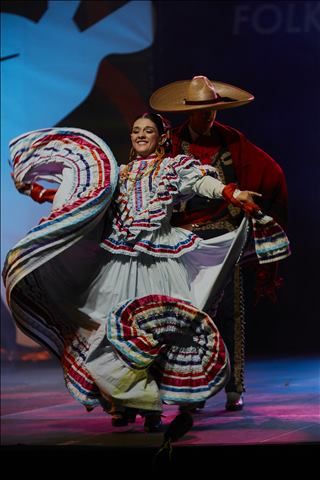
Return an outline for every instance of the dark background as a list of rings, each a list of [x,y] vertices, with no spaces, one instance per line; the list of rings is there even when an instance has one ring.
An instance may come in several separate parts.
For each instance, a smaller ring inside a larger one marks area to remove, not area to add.
[[[126,163],[129,150],[129,125],[135,116],[147,109],[148,99],[153,90],[172,81],[190,79],[195,75],[205,75],[211,79],[233,84],[255,94],[255,101],[244,107],[218,112],[218,120],[242,131],[248,138],[270,154],[282,167],[286,175],[289,193],[289,235],[293,255],[282,263],[281,270],[284,282],[275,305],[263,301],[247,315],[247,354],[304,354],[319,351],[319,263],[320,149],[319,144],[320,118],[320,2],[310,1],[178,1],[154,1],[155,39],[153,47],[137,54],[109,56],[101,62],[95,84],[88,98],[57,125],[79,127],[90,130],[106,140],[120,163]],[[112,1],[82,1],[75,17],[76,24],[83,30],[126,2]],[[1,10],[25,16],[35,21],[39,20],[47,7],[47,1],[2,1]],[[182,116],[176,114],[169,117],[174,126],[184,120]]]

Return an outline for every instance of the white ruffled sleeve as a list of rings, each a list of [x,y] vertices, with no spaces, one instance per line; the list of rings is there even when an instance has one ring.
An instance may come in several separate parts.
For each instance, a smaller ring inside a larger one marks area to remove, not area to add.
[[[193,191],[198,195],[205,197],[212,198],[223,198],[222,194],[223,188],[226,186],[222,182],[208,175],[206,175],[195,183],[193,187]]]
[[[195,194],[210,198],[222,198],[222,191],[225,185],[211,175],[216,174],[216,170],[212,167],[207,165],[202,165],[200,161],[191,157],[180,155],[174,159],[174,168],[179,177],[179,193],[183,196],[192,196]]]

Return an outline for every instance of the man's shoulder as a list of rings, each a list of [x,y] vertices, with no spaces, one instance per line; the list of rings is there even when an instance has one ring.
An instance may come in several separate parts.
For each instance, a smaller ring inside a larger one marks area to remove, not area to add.
[[[260,147],[247,138],[247,136],[238,130],[227,125],[215,122],[214,126],[216,127],[230,149],[233,155],[233,160],[236,161],[239,157],[244,158],[247,164],[253,163],[256,168],[259,163],[260,167],[265,166],[269,168],[273,168],[280,172],[281,168],[279,164],[266,152]]]

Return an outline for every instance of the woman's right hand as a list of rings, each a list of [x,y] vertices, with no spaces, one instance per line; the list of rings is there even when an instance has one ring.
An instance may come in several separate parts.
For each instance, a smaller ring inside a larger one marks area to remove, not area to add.
[[[26,195],[30,195],[31,189],[31,185],[30,183],[26,183],[19,181],[14,177],[13,173],[11,173],[12,181],[13,179],[16,188],[19,192],[24,194]]]

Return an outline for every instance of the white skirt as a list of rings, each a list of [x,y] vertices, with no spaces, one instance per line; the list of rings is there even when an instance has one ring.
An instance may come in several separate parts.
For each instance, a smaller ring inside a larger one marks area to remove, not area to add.
[[[163,259],[142,254],[139,258],[122,255],[111,256],[109,261],[104,264],[94,282],[86,293],[81,311],[100,323],[100,327],[90,340],[91,344],[86,361],[86,366],[99,388],[101,393],[107,400],[111,399],[116,408],[131,407],[155,410],[161,410],[161,403],[186,403],[205,399],[219,391],[226,383],[229,372],[227,359],[217,375],[210,391],[194,391],[189,395],[179,393],[174,397],[161,392],[148,369],[134,369],[118,354],[108,340],[106,333],[106,322],[109,314],[126,301],[149,295],[165,295],[189,302],[200,310],[210,303],[210,299],[214,299],[224,286],[227,279],[240,256],[246,239],[247,223],[245,219],[237,230],[208,240],[202,240],[196,249],[176,259]]]
[[[81,311],[97,322],[103,325],[108,314],[118,305],[129,299],[155,294],[167,295],[191,302],[195,306],[200,309],[204,308],[209,298],[223,289],[226,280],[234,265],[240,257],[246,238],[247,221],[245,218],[238,229],[220,236],[211,239],[201,240],[196,249],[178,258],[160,258],[145,254],[135,257],[124,255],[110,255],[106,252],[106,260],[94,281],[83,295]]]

